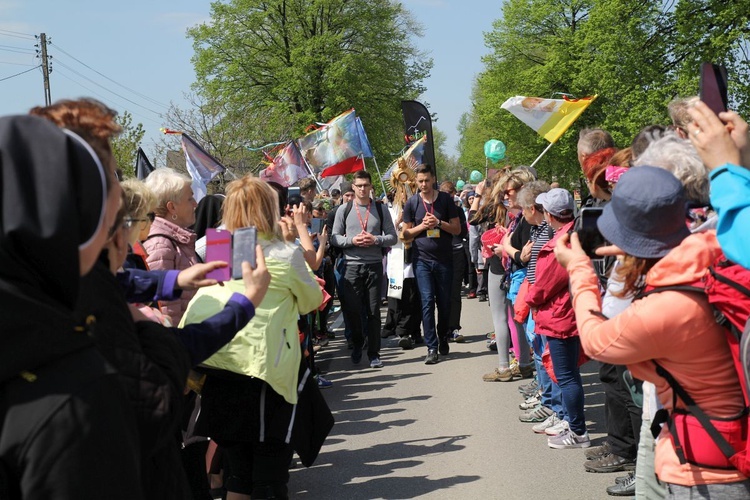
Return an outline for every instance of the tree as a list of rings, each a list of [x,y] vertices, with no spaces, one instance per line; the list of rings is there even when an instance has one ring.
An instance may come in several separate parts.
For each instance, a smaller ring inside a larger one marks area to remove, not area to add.
[[[399,148],[401,123],[400,100],[417,98],[424,90],[423,81],[428,76],[432,61],[416,48],[412,38],[421,36],[421,29],[401,3],[391,0],[232,0],[227,3],[214,2],[211,9],[211,21],[188,30],[188,35],[194,39],[195,55],[193,60],[197,75],[196,91],[209,102],[220,102],[237,138],[252,137],[255,121],[246,119],[247,115],[264,117],[264,142],[286,140],[302,134],[308,125],[328,120],[353,106],[361,117],[377,156],[382,157]]]
[[[116,118],[117,123],[122,127],[123,131],[120,135],[111,141],[113,153],[117,165],[126,177],[135,177],[135,164],[137,156],[137,151],[145,134],[145,131],[141,122],[134,126],[132,122],[132,116],[127,110]]]
[[[433,126],[434,143],[435,147],[436,164],[439,165],[438,176],[438,181],[450,181],[455,183],[459,178],[468,179],[468,170],[462,165],[458,161],[456,157],[447,154],[445,150],[445,145],[447,138],[444,132]]]
[[[493,24],[493,30],[484,37],[491,52],[484,58],[485,70],[477,77],[472,97],[472,109],[461,122],[460,160],[468,165],[483,159],[482,144],[491,137],[502,140],[508,148],[507,160],[514,165],[527,164],[534,160],[548,144],[530,129],[499,106],[512,95],[551,97],[563,92],[578,97],[596,94],[600,96],[537,165],[541,176],[573,185],[580,173],[576,156],[577,131],[584,127],[600,126],[611,132],[618,146],[627,146],[642,127],[654,123],[669,124],[666,106],[674,97],[696,95],[700,61],[721,61],[729,68],[731,100],[736,110],[747,113],[750,100],[750,61],[748,55],[750,5],[729,3],[718,0],[665,0],[659,3],[640,0],[507,0],[503,6],[503,16]]]

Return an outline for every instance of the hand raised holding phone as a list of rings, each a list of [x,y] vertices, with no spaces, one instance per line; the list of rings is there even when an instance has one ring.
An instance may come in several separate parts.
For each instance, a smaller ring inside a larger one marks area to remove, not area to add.
[[[260,245],[255,245],[255,267],[253,268],[249,262],[245,260],[241,263],[242,277],[245,287],[245,295],[253,304],[257,308],[260,304],[265,296],[271,280],[271,276],[267,269],[263,252]]]

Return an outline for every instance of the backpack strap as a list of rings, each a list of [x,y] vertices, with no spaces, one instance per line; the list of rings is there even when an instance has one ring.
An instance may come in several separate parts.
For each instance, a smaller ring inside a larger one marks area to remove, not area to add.
[[[673,390],[673,411],[674,411],[677,395],[681,399],[686,406],[689,413],[695,417],[706,431],[728,460],[738,452],[732,446],[722,435],[711,422],[710,418],[695,402],[692,398],[670,373],[658,363],[654,360],[652,360],[656,368],[656,373],[665,379]],[[684,452],[678,438],[676,430],[672,422],[669,425],[670,432],[673,437],[675,445],[675,450],[682,464],[686,463]],[[742,412],[747,414],[747,408]]]

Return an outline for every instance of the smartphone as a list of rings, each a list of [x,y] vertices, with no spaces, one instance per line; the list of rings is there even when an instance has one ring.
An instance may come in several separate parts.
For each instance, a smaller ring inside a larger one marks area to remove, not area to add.
[[[231,271],[230,266],[232,262],[232,235],[229,231],[220,229],[208,228],[206,231],[206,262],[222,261],[227,263],[227,267],[216,269],[207,274],[206,277],[220,281],[228,281],[231,277]]]
[[[255,227],[248,227],[235,230],[233,237],[232,273],[232,279],[242,279],[242,262],[246,261],[250,263],[252,267],[256,267],[256,255],[257,231]]]
[[[290,199],[293,197],[300,197],[301,195],[300,188],[298,187],[289,187],[288,189],[287,198]]]
[[[313,218],[311,222],[311,228],[310,230],[312,234],[320,234],[322,230],[323,226],[325,222],[323,219],[319,218]]]
[[[582,246],[587,255],[592,259],[602,259],[603,257],[596,255],[595,250],[607,243],[597,226],[597,221],[603,212],[603,208],[591,207],[586,207],[581,210],[580,216],[581,218],[581,227],[577,232]]]
[[[700,79],[700,100],[702,101],[717,114],[727,110],[728,99],[727,96],[727,72],[725,67],[718,65],[705,62],[701,64]]]

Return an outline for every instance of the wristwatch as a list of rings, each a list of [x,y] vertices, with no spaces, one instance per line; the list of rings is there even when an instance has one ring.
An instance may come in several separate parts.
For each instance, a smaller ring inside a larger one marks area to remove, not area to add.
[[[442,220],[438,220],[437,224],[437,228],[441,228],[442,222]]]

